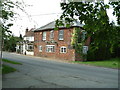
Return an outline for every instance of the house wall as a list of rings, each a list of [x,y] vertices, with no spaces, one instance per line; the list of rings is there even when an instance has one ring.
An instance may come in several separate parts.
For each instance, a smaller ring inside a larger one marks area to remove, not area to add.
[[[27,47],[28,43],[23,43],[23,50],[22,54],[29,55],[34,55],[34,51],[27,51],[26,49],[26,45]],[[25,42],[27,39],[29,42],[33,42],[34,40],[34,36],[30,36],[28,37],[24,37]]]
[[[26,51],[26,55],[34,55],[34,52],[30,52]]]
[[[34,41],[34,36],[30,36],[28,37],[24,37],[24,40],[33,41]]]
[[[73,61],[81,61],[83,60],[80,55],[81,54],[78,54],[74,51],[76,50],[72,48],[71,45],[71,39],[73,31],[73,28],[69,28],[71,29],[64,29],[54,30],[54,39],[57,43],[58,44],[51,43],[49,44],[45,42],[48,41],[50,41],[50,30],[46,30],[47,38],[46,36],[46,41],[44,41],[42,39],[42,35],[43,31],[40,31],[34,32],[34,39],[35,37],[34,42],[34,54],[35,56],[46,57],[56,58],[61,59]],[[46,52],[46,45],[55,45],[55,52]],[[64,40],[58,40],[58,34],[59,30],[64,30]],[[60,53],[60,47],[61,47],[63,46],[67,47],[67,53]],[[90,41],[90,37],[89,37],[86,42],[85,45],[88,46],[89,46]],[[39,52],[39,45],[43,46],[42,47],[42,52]]]
[[[75,59],[75,50],[70,47],[71,41],[71,37],[72,35],[71,34],[73,30],[72,28],[70,29],[64,29],[64,40],[58,40],[58,30],[54,30],[54,37],[53,41],[54,39],[57,43],[58,44],[52,43],[48,44],[44,41],[42,39],[42,33],[43,31],[38,32],[34,32],[34,36],[35,34],[34,39],[35,37],[34,46],[34,54],[35,56],[48,57],[56,58],[61,59],[74,61]],[[46,45],[55,45],[55,52],[46,52]],[[60,47],[63,46],[67,47],[67,52],[65,53],[60,53]],[[47,36],[46,34],[47,38],[46,36],[46,41],[50,41],[50,30],[47,30],[46,32]],[[39,52],[39,45],[42,45],[42,52]]]
[[[75,60],[78,61],[84,61],[86,60],[82,58],[80,54],[76,52],[75,55]],[[88,37],[85,42],[84,46],[88,46],[88,50],[89,48],[91,37]]]

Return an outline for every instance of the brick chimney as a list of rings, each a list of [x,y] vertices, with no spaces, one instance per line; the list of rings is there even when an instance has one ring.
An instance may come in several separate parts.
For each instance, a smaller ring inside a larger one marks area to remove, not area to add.
[[[26,30],[25,35],[28,31],[28,28],[26,28]]]

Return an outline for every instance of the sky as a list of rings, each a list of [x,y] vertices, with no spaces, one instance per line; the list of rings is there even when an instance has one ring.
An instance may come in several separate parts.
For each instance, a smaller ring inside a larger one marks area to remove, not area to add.
[[[13,22],[14,24],[10,29],[13,33],[15,36],[19,36],[19,34],[25,35],[23,34],[25,34],[25,30],[26,28],[30,29],[36,27],[34,28],[38,28],[48,23],[57,19],[61,15],[62,11],[61,12],[60,4],[61,0],[23,0],[25,4],[29,5],[31,5],[24,8],[27,13],[27,14],[21,11],[22,10],[15,9],[15,13],[16,11],[19,15],[18,17],[18,14],[16,19],[15,17],[15,20]]]
[[[15,20],[12,21],[13,25],[14,24],[10,29],[13,33],[13,35],[18,36],[21,34],[24,36],[25,34],[25,29],[27,28],[29,29],[34,28],[38,28],[42,26],[59,18],[62,13],[61,7],[60,6],[60,2],[63,0],[20,0],[18,1],[23,1],[25,5],[29,5],[31,6],[27,6],[23,9],[27,12],[26,13],[20,10],[15,8],[14,11],[20,15],[17,15],[15,19]],[[108,10],[107,10],[109,17],[110,15],[110,19],[111,21],[116,19],[115,18],[115,17],[112,16],[112,13],[113,9],[112,8]],[[105,0],[105,4],[106,3],[110,0]]]

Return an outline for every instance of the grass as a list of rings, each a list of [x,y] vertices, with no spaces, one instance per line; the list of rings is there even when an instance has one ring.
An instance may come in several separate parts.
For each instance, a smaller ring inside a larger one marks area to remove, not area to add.
[[[17,62],[5,59],[2,59],[2,61],[13,64],[17,64],[22,65],[22,63]]]
[[[2,74],[5,74],[16,71],[16,69],[6,65],[2,65]]]
[[[120,70],[120,65],[118,65],[120,62],[120,58],[112,58],[114,59],[100,61],[88,61],[84,62],[78,61],[70,61],[73,63],[83,64],[95,66],[103,67],[112,68],[117,68],[115,69],[119,68]]]
[[[7,65],[4,65],[3,63],[2,68],[2,74],[5,74],[16,71],[16,69]],[[3,59],[1,60],[8,63],[15,64],[22,65],[22,63],[17,62],[5,59]]]

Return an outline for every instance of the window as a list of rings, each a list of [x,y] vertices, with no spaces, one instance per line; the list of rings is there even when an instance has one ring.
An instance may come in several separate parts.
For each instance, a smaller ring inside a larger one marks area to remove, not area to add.
[[[88,46],[83,46],[83,54],[87,54],[88,48]]]
[[[45,40],[46,40],[46,32],[43,32],[43,34],[42,39]]]
[[[81,38],[82,40],[81,35],[82,34],[79,34],[78,37],[78,43],[81,43]]]
[[[82,33],[78,35],[78,43],[80,43],[85,40],[86,36],[86,33],[88,32],[83,31]]]
[[[50,39],[53,39],[54,37],[54,30],[51,30],[50,33]]]
[[[29,37],[26,37],[26,40],[29,40]]]
[[[60,49],[60,53],[66,53],[67,52],[67,48],[64,46],[63,45]]]
[[[64,38],[64,30],[59,30],[59,40],[63,40]]]
[[[27,50],[33,50],[33,45],[28,45]]]
[[[55,52],[55,45],[46,45],[46,52]]]
[[[82,40],[85,40],[86,34],[88,32],[83,31],[85,32],[82,32]]]
[[[42,52],[42,46],[40,44],[39,48],[39,52]]]

